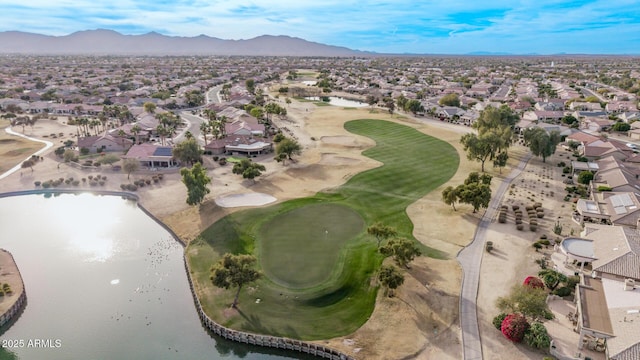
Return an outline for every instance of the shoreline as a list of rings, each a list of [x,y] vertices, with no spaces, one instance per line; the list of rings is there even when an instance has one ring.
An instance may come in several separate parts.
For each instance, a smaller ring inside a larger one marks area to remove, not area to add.
[[[12,289],[12,294],[10,295],[5,294],[0,301],[0,328],[13,321],[15,316],[23,310],[26,305],[26,291],[23,280],[16,262],[12,255],[8,250],[0,249],[0,264],[2,264],[2,274],[0,274],[0,279],[2,283],[6,283],[10,285]],[[11,297],[11,301],[7,301],[7,297]]]

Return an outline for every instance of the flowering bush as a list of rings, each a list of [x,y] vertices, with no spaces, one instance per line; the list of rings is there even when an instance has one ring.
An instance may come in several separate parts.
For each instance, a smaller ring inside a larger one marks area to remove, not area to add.
[[[524,316],[520,314],[510,314],[506,316],[501,325],[501,331],[506,338],[514,342],[521,342],[523,339],[526,332],[529,328],[529,324]]]
[[[527,276],[529,277],[526,277],[523,283],[525,285],[533,288],[537,288],[544,289],[544,284],[542,280],[536,277],[532,276]]]

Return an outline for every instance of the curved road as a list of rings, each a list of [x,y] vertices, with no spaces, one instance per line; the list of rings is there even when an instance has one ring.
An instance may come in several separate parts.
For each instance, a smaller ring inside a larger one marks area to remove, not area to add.
[[[531,157],[530,153],[523,158],[519,164],[502,182],[497,191],[492,198],[476,230],[473,241],[466,247],[459,252],[457,258],[463,269],[463,277],[461,294],[460,299],[460,322],[462,331],[463,357],[466,360],[482,360],[482,349],[478,323],[477,310],[477,297],[478,293],[480,269],[487,229],[499,208],[499,204],[510,184],[522,171]]]
[[[4,130],[9,134],[22,137],[32,141],[44,143],[45,147],[39,150],[33,154],[26,158],[18,164],[4,173],[0,174],[0,179],[2,179],[19,170],[20,170],[23,162],[29,159],[34,155],[39,155],[43,153],[53,146],[53,143],[45,140],[42,140],[26,136],[26,135],[13,131],[10,126]]]

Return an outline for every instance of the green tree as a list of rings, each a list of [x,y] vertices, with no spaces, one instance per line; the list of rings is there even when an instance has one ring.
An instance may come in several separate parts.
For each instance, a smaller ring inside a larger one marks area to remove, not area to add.
[[[534,128],[529,128],[524,130],[524,141],[534,155],[541,156],[544,162],[546,162],[546,157],[550,156],[555,153],[556,147],[560,141],[560,135],[558,131],[554,130],[549,133],[545,130],[541,128],[536,127]]]
[[[477,135],[473,133],[467,133],[461,137],[460,141],[463,146],[464,151],[467,153],[467,157],[469,160],[473,160],[481,162],[481,171],[485,172],[485,162],[496,154],[502,146],[503,140],[494,133],[490,133],[482,135]]]
[[[558,285],[564,282],[567,282],[568,278],[563,274],[555,270],[551,269],[543,269],[537,274],[542,280],[545,284],[546,287],[552,291],[556,289]]]
[[[520,284],[518,284],[513,286],[509,294],[504,297],[499,297],[496,301],[497,308],[501,311],[509,313],[519,313],[535,320],[538,319],[544,318],[550,314],[549,308],[546,302],[547,293],[544,289],[536,288]]]
[[[253,79],[248,79],[246,80],[245,81],[245,86],[248,92],[252,94],[256,93],[255,92],[255,80]]]
[[[466,184],[460,185],[455,189],[458,194],[460,202],[472,205],[473,207],[473,213],[475,213],[481,208],[487,208],[491,199],[491,190],[489,184],[475,183]]]
[[[498,153],[494,159],[493,160],[493,167],[497,167],[500,169],[500,173],[502,172],[502,168],[506,166],[509,157],[506,151],[501,151],[503,152]]]
[[[397,235],[397,231],[392,227],[383,224],[379,222],[377,222],[367,228],[367,233],[372,236],[376,237],[377,243],[377,247],[380,248],[381,242],[389,238]]]
[[[211,274],[210,278],[213,284],[217,287],[228,289],[232,287],[238,287],[232,305],[233,309],[237,307],[240,291],[244,285],[256,281],[261,275],[259,271],[255,269],[256,259],[254,256],[245,254],[235,255],[227,253],[220,261],[211,268]]]
[[[282,161],[286,158],[287,159],[292,160],[292,155],[299,155],[302,149],[301,145],[295,140],[290,138],[283,138],[276,146],[276,161]]]
[[[565,115],[561,120],[561,122],[565,124],[570,126],[578,122],[578,118],[577,120],[573,115]]]
[[[581,184],[587,185],[593,180],[594,176],[593,172],[589,171],[583,171],[579,173],[578,178],[578,182]]]
[[[203,136],[205,146],[207,143],[207,136],[211,129],[208,122],[202,122],[199,127],[199,129],[201,132]]]
[[[402,285],[404,281],[404,276],[397,267],[390,265],[383,265],[380,269],[378,276],[378,279],[385,288],[385,294],[390,297],[392,297],[395,289]]]
[[[129,158],[123,160],[122,169],[123,171],[127,173],[128,177],[126,178],[129,179],[131,174],[139,169],[140,165],[139,161],[137,159]]]
[[[415,115],[421,112],[424,112],[424,108],[420,101],[415,99],[410,99],[406,104],[406,111],[410,111],[411,113]]]
[[[200,146],[197,142],[195,138],[192,137],[178,144],[174,147],[172,152],[174,157],[178,160],[183,163],[188,163],[191,165],[201,160],[201,156],[203,152]]]
[[[207,185],[211,183],[211,178],[207,175],[206,170],[200,163],[196,163],[192,168],[182,168],[180,172],[183,182],[187,188],[187,199],[186,201],[188,205],[194,205],[202,203],[206,194],[210,193],[210,190]]]
[[[262,171],[266,170],[265,166],[254,162],[249,159],[243,159],[234,165],[232,171],[234,174],[238,174],[243,176],[243,178],[253,180],[262,174]]]
[[[621,122],[617,122],[612,126],[612,130],[614,131],[623,132],[629,131],[631,127],[629,123],[623,122],[619,121]]]
[[[421,255],[420,251],[413,241],[408,239],[402,238],[396,238],[389,240],[386,244],[379,248],[380,253],[381,253],[385,256],[391,256],[398,266],[409,268],[409,263],[417,256]]]
[[[439,100],[439,104],[443,106],[450,106],[459,107],[460,105],[460,100],[457,94],[453,93],[452,93],[445,95]]]
[[[445,204],[450,205],[452,206],[454,211],[457,211],[455,207],[455,204],[458,200],[458,194],[453,186],[447,186],[442,192],[442,199]]]

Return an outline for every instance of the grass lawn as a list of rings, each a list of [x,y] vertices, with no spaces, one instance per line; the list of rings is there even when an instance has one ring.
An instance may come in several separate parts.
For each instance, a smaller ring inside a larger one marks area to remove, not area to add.
[[[309,288],[327,281],[331,274],[337,270],[340,251],[346,243],[360,234],[364,229],[364,221],[359,214],[348,207],[329,203],[301,207],[275,217],[263,225],[258,234],[259,257],[264,274],[276,283],[293,289]]]
[[[302,339],[325,339],[351,333],[363,324],[373,311],[377,289],[371,281],[382,260],[377,252],[375,240],[366,234],[365,227],[378,221],[395,227],[403,237],[412,238],[413,225],[406,214],[406,207],[451,178],[456,172],[459,162],[458,154],[451,145],[406,126],[382,120],[353,120],[344,125],[348,131],[372,138],[378,145],[366,151],[365,155],[383,162],[383,166],[355,175],[344,185],[331,191],[266,207],[237,212],[222,219],[203,232],[200,238],[191,242],[187,249],[187,259],[203,308],[211,317],[225,326],[255,332]],[[239,316],[226,316],[225,312],[232,300],[233,291],[223,291],[212,286],[209,277],[209,268],[226,252],[239,253],[252,253],[258,256],[263,278],[244,288],[240,296]],[[443,257],[438,251],[422,246],[423,253],[429,256]]]

